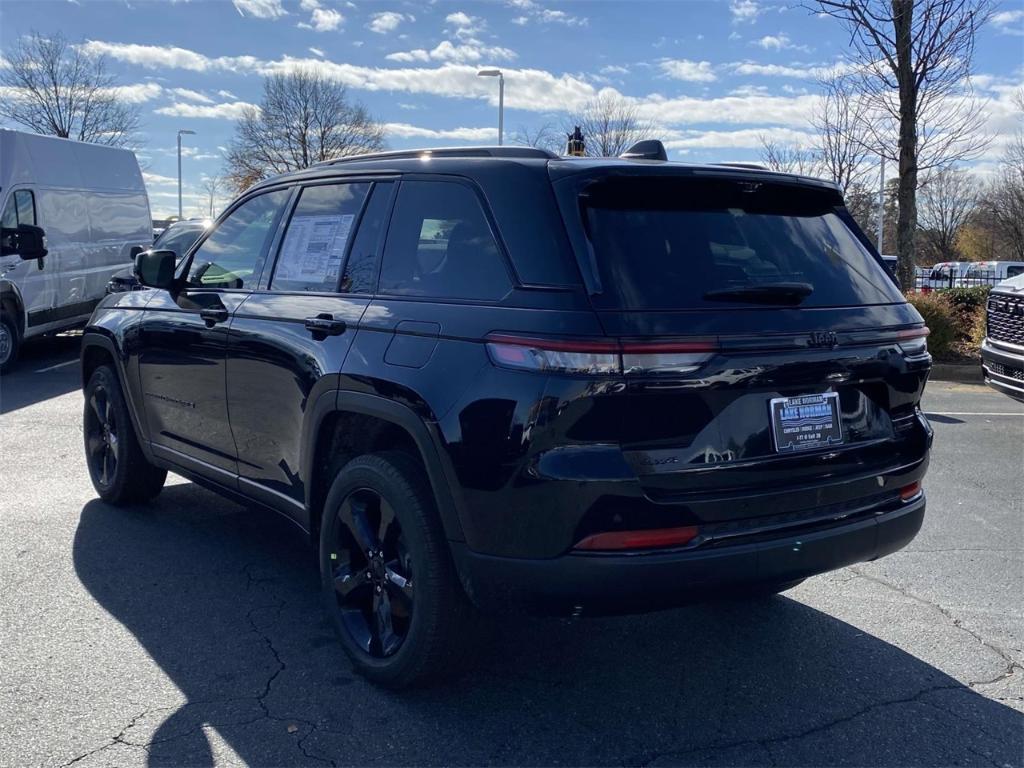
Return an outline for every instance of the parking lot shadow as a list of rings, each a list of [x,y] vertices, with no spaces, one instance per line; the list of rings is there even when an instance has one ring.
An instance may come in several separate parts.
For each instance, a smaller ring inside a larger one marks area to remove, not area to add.
[[[1019,765],[1024,747],[1024,716],[981,695],[936,668],[854,626],[788,598],[704,605],[642,616],[576,620],[500,617],[477,671],[441,687],[396,694],[380,691],[355,676],[321,615],[312,561],[302,535],[283,518],[228,503],[192,484],[169,486],[151,507],[122,510],[94,501],[83,508],[73,547],[77,576],[100,605],[127,628],[187,701],[181,704],[170,686],[126,724],[120,742],[146,745],[149,765],[210,765],[214,760],[210,729],[250,765],[978,765]],[[126,677],[152,673],[126,669]]]
[[[39,402],[68,393],[81,387],[78,364],[81,345],[81,334],[76,331],[31,340],[22,347],[19,358],[11,372],[0,375],[0,414],[8,413]]]

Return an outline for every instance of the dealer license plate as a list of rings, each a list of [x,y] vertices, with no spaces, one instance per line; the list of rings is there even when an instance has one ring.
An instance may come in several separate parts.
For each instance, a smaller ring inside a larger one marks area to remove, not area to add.
[[[770,399],[770,406],[773,440],[777,452],[784,453],[826,447],[842,443],[842,433],[837,392]]]

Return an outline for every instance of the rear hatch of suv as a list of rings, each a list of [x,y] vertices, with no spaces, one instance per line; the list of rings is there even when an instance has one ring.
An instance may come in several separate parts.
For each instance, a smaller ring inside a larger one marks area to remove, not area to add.
[[[592,164],[575,171],[570,163],[551,163],[556,194],[596,312],[607,335],[621,344],[624,383],[620,445],[651,503],[673,507],[698,523],[725,528],[735,521],[816,514],[840,517],[905,494],[923,474],[930,432],[917,407],[930,367],[922,319],[908,304],[850,216],[834,186],[779,175],[728,169],[698,169],[658,164]]]

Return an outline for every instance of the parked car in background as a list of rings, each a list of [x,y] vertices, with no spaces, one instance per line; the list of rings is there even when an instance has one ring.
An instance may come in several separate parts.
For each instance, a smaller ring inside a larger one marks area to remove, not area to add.
[[[342,645],[361,675],[391,688],[446,676],[473,656],[477,609],[589,614],[645,611],[729,594],[768,595],[790,588],[809,576],[893,553],[914,538],[922,523],[932,430],[919,405],[931,365],[923,319],[898,290],[833,183],[748,168],[669,163],[660,142],[643,142],[623,159],[569,159],[535,148],[509,147],[393,152],[347,158],[263,181],[235,201],[178,265],[169,251],[143,252],[135,266],[142,283],[154,289],[106,296],[83,336],[84,444],[89,473],[100,498],[114,504],[142,503],[159,493],[169,469],[219,491],[280,512],[308,532],[318,554],[325,607]]]
[[[1024,272],[1017,276],[1000,283],[990,292],[986,307],[986,336],[982,345],[982,357],[985,382],[990,386],[1020,401],[1024,401]]]
[[[1010,261],[983,261],[970,263],[963,275],[957,282],[957,287],[993,286],[1005,280],[1024,274],[1024,262]]]
[[[883,263],[889,273],[898,286],[902,287],[900,284],[898,273],[898,257],[894,255],[883,255],[881,257]]]
[[[163,249],[173,251],[179,260],[183,257],[205,230],[212,222],[208,219],[191,219],[174,223],[161,232],[149,250],[159,250]],[[113,293],[136,290],[143,288],[134,275],[134,266],[129,266],[112,276],[107,285],[106,292]]]
[[[923,281],[922,288],[931,290],[957,287],[960,280],[964,277],[971,262],[940,262],[933,266],[927,278]]]
[[[130,264],[134,256],[151,243],[151,219],[148,199],[135,154],[126,150],[15,131],[0,129],[0,334],[0,371],[7,371],[15,364],[22,341],[84,323],[104,294],[110,275]]]

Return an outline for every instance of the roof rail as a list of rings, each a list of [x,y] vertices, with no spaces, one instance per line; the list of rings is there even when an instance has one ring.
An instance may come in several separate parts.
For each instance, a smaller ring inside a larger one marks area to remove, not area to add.
[[[559,155],[547,150],[533,147],[515,147],[498,146],[494,147],[456,147],[434,148],[388,151],[347,156],[318,162],[314,166],[326,166],[350,162],[356,162],[369,160],[408,159],[426,157],[469,158],[507,158],[562,159]]]
[[[748,169],[755,170],[769,171],[770,169],[766,166],[762,164],[751,162],[718,162],[713,165]]]

